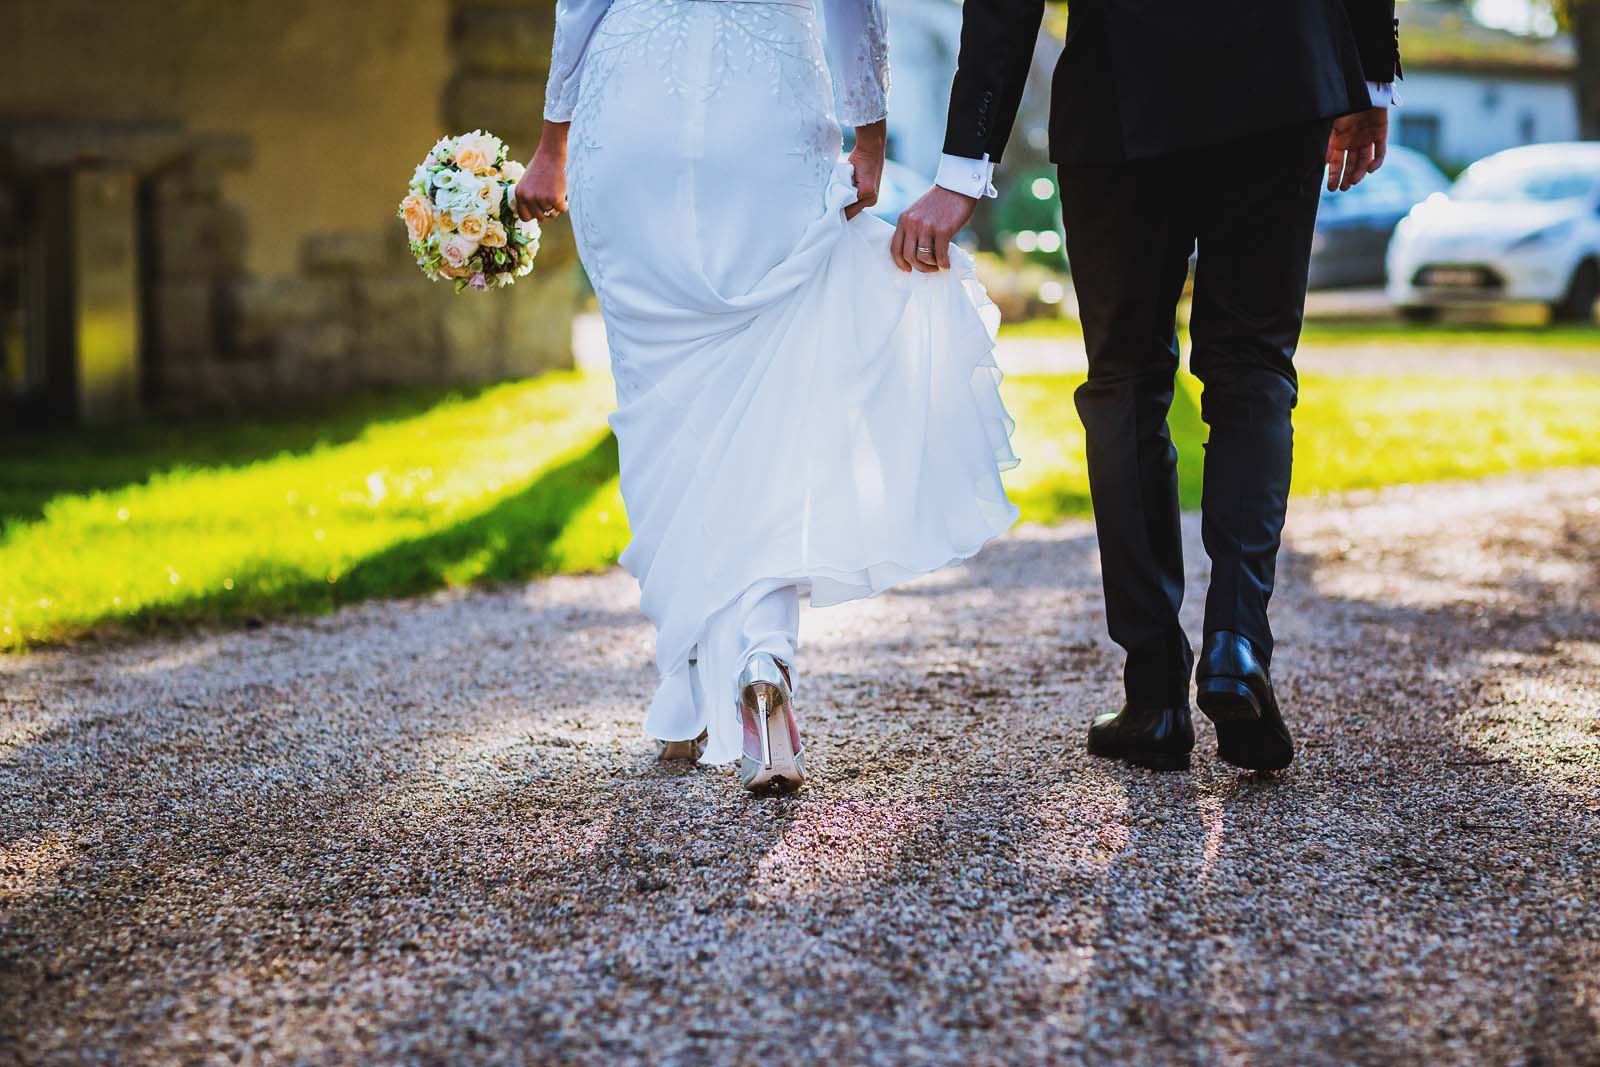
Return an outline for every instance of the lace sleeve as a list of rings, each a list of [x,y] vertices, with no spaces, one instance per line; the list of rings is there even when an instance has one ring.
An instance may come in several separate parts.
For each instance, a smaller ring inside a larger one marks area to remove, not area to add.
[[[821,0],[826,32],[826,50],[834,87],[837,119],[845,127],[865,125],[886,118],[889,80],[887,19],[880,0]]]
[[[571,121],[580,88],[583,62],[596,27],[611,4],[611,0],[557,0],[555,21],[554,40],[545,101],[544,118],[555,123]]]

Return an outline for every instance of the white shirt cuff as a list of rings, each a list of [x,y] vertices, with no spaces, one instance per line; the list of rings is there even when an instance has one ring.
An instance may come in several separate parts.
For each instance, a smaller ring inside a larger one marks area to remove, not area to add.
[[[1398,92],[1393,82],[1382,83],[1374,82],[1366,82],[1371,100],[1371,106],[1390,108],[1401,106],[1401,100]]]
[[[937,186],[977,199],[997,197],[997,191],[992,183],[994,165],[986,152],[980,160],[942,154],[935,180]]]

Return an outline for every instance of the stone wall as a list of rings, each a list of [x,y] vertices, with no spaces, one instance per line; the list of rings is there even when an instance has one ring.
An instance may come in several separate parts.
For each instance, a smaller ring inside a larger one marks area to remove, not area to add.
[[[435,382],[479,383],[570,365],[570,326],[579,278],[566,222],[548,226],[535,274],[508,291],[460,294],[426,282],[406,255],[403,226],[392,216],[412,169],[439,136],[480,127],[494,131],[525,159],[536,140],[555,0],[242,0],[222,6],[208,0],[53,0],[20,6],[0,40],[0,178],[30,180],[81,166],[133,168],[141,186],[143,393],[154,407],[188,409],[262,406],[332,389]],[[159,130],[160,151],[126,152],[125,144],[146,145]]]

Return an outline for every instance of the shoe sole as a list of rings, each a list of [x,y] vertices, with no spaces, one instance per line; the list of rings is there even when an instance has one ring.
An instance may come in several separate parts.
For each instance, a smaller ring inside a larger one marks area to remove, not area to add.
[[[702,753],[700,742],[691,740],[660,742],[657,759],[662,762],[687,761],[698,760]]]
[[[1197,684],[1197,705],[1217,729],[1219,758],[1232,765],[1251,771],[1276,771],[1286,768],[1293,760],[1293,745],[1276,707],[1265,708],[1253,690],[1242,681],[1228,678],[1208,678]]]
[[[742,710],[753,716],[760,714],[759,707],[764,702],[767,709],[770,744],[770,766],[745,754],[740,754],[739,777],[744,788],[753,795],[787,794],[799,790],[805,782],[804,753],[795,749],[790,728],[794,710],[786,693],[769,683],[757,682],[741,693]]]

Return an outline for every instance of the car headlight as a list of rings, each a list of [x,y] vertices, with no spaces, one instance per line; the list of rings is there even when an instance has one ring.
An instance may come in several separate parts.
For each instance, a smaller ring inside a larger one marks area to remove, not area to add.
[[[1569,235],[1574,225],[1570,219],[1544,227],[1515,240],[1508,247],[1508,251],[1521,251],[1557,242]]]

